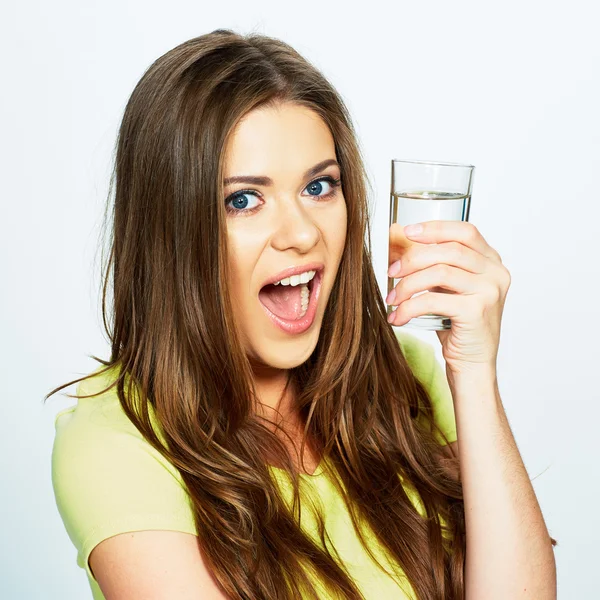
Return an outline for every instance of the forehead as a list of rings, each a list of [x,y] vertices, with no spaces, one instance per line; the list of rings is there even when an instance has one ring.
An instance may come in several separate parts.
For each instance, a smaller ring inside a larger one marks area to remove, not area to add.
[[[225,149],[224,176],[244,174],[253,175],[282,175],[302,172],[317,162],[326,158],[335,158],[335,147],[333,137],[328,127],[318,114],[306,107],[295,104],[286,103],[274,106],[258,108],[248,113],[235,127]]]

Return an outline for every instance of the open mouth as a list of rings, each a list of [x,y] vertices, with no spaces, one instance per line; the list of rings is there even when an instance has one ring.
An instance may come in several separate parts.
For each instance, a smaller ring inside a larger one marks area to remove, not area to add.
[[[268,284],[259,291],[259,300],[270,317],[279,327],[291,333],[297,333],[305,330],[312,324],[317,308],[323,269],[319,269],[308,283],[294,286]]]

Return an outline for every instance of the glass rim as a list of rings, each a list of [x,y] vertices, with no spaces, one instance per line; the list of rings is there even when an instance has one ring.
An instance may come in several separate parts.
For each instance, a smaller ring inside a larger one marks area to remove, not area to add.
[[[472,164],[460,163],[449,162],[429,161],[416,160],[396,159],[392,159],[392,163],[397,163],[419,164],[437,166],[447,166],[462,167],[474,169],[476,167]]]

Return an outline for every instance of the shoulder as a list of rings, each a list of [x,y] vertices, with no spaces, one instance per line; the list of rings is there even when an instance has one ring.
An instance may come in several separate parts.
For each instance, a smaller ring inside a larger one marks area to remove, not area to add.
[[[395,334],[402,352],[413,373],[425,388],[432,402],[435,421],[444,432],[450,442],[456,441],[457,435],[453,398],[444,369],[436,357],[435,350],[433,345],[406,331],[399,329],[394,329]],[[438,440],[443,444],[444,440],[437,435]]]
[[[104,367],[100,367],[87,375],[85,379],[79,382],[76,387],[77,404],[60,411],[55,418],[55,429],[54,454],[65,445],[75,445],[97,437],[119,431],[129,431],[135,429],[121,409],[118,397],[115,388],[107,389],[117,377],[116,368],[103,372]],[[87,443],[86,448],[91,444]]]
[[[77,560],[79,566],[89,571],[87,562],[90,552],[100,541],[119,533],[152,529],[167,529],[196,534],[190,501],[179,472],[156,450],[148,443],[122,410],[115,387],[105,390],[115,378],[115,370],[99,374],[103,367],[77,385],[77,395],[101,394],[86,398],[78,398],[76,405],[59,412],[55,419],[55,436],[52,451],[52,481],[57,507],[69,536],[78,551]]]
[[[432,366],[432,361],[435,360],[435,353],[434,348],[430,343],[426,342],[415,335],[399,329],[395,329],[394,333],[399,344],[401,350],[413,372],[419,379],[426,379],[431,374]]]
[[[178,471],[156,450],[147,441],[127,416],[120,403],[115,386],[111,387],[117,376],[117,372],[114,367],[104,373],[102,367],[92,372],[89,377],[78,383],[76,388],[77,404],[59,412],[55,418],[55,434],[52,454],[54,473],[58,479],[62,475],[69,475],[69,470],[88,471],[110,465],[119,473],[130,467],[132,462],[144,461],[148,467],[161,468],[175,478],[180,478]],[[151,420],[160,439],[164,439],[161,434],[150,405]]]
[[[401,350],[411,370],[417,379],[429,390],[438,371],[441,371],[441,366],[436,358],[434,346],[413,334],[406,331],[396,330],[394,332],[399,344]]]

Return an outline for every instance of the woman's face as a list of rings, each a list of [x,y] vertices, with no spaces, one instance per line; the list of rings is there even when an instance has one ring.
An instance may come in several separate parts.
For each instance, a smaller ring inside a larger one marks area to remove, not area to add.
[[[300,365],[308,359],[317,344],[324,311],[336,277],[345,242],[347,223],[346,204],[339,181],[341,174],[337,163],[333,137],[327,125],[311,110],[295,104],[284,103],[270,108],[261,107],[247,114],[235,128],[225,150],[224,187],[231,281],[235,315],[247,354],[253,366],[262,370],[287,369]],[[267,283],[282,279],[289,268],[299,268],[300,272],[316,271],[313,280],[306,284],[303,278],[263,288]]]

